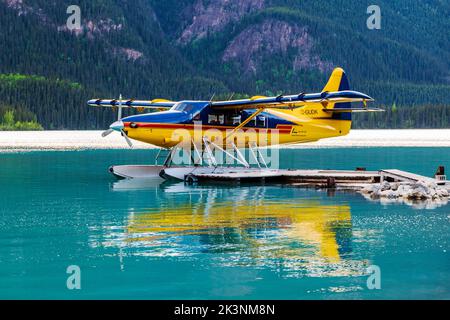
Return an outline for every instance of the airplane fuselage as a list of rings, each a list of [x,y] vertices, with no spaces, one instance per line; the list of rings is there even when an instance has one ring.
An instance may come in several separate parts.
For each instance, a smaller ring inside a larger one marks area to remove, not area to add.
[[[322,91],[315,93],[301,93],[292,95],[264,96],[255,96],[245,99],[218,101],[172,101],[164,99],[143,100],[125,99],[93,99],[87,102],[91,106],[118,107],[118,120],[102,133],[104,137],[115,131],[119,132],[124,136],[127,143],[132,146],[130,138],[164,148],[170,148],[183,142],[195,149],[201,143],[207,144],[211,142],[218,146],[244,148],[258,146],[268,146],[312,142],[322,139],[347,135],[351,129],[352,112],[379,112],[384,110],[377,108],[367,108],[367,102],[375,101],[369,96],[361,92],[350,90],[348,79],[342,68],[335,68]],[[139,110],[149,109],[158,110],[158,112],[135,115],[124,118],[121,117],[122,108],[135,108]],[[363,107],[352,107],[352,103],[363,103]]]
[[[322,106],[307,106],[296,109],[281,109],[277,110],[267,109],[256,116],[238,130],[234,131],[236,127],[245,122],[257,110],[235,110],[231,109],[223,110],[215,110],[211,108],[209,102],[189,101],[182,101],[167,111],[130,116],[123,119],[124,131],[130,138],[165,148],[173,147],[183,141],[197,140],[206,137],[214,142],[223,141],[223,145],[232,142],[238,147],[248,147],[249,143],[255,142],[260,146],[301,143],[316,141],[321,139],[345,135],[349,132],[351,125],[351,118],[347,115],[332,116],[322,111]]]

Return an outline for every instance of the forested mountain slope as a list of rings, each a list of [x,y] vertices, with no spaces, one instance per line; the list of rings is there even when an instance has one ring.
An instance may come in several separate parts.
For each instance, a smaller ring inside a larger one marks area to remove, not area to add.
[[[291,93],[321,89],[334,66],[341,66],[347,71],[353,88],[366,92],[375,97],[379,105],[396,105],[399,113],[416,105],[430,105],[425,109],[435,119],[449,119],[448,108],[443,105],[450,105],[450,2],[442,0],[381,0],[376,2],[381,7],[382,21],[381,30],[369,30],[366,26],[368,1],[258,0],[78,0],[0,0],[0,111],[11,107],[33,112],[45,128],[103,128],[115,117],[110,110],[92,110],[85,105],[86,100],[95,97],[116,97],[121,93],[132,98],[209,99],[213,93],[225,96],[232,92],[251,95],[260,94]],[[66,29],[67,7],[75,3],[81,7],[82,30],[75,32]],[[400,127],[384,115],[369,121],[361,117],[361,126],[374,125],[379,121]],[[419,118],[418,126],[429,126],[434,122]],[[408,110],[410,117],[424,117]]]

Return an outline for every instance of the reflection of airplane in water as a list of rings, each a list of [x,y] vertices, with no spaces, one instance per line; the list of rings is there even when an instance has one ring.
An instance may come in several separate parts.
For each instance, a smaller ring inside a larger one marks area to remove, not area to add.
[[[350,207],[344,204],[337,205],[326,199],[302,200],[302,193],[311,192],[306,190],[264,186],[247,188],[193,187],[182,184],[172,184],[164,183],[156,187],[154,181],[149,181],[149,189],[157,190],[158,197],[151,207],[144,210],[134,209],[130,214],[120,240],[122,248],[130,247],[144,255],[173,256],[194,255],[198,253],[226,254],[237,255],[224,262],[227,264],[250,265],[274,264],[285,269],[303,270],[309,273],[314,272],[326,266],[326,271],[320,270],[320,274],[338,275],[359,273],[362,269],[355,265],[361,266],[361,262],[347,264],[352,256],[352,227]],[[113,185],[114,190],[144,190],[145,182],[134,180],[122,180]]]
[[[163,234],[172,235],[198,235],[201,243],[208,246],[206,250],[210,248],[221,251],[221,247],[226,248],[240,244],[246,244],[253,249],[258,249],[266,244],[267,236],[274,238],[278,237],[285,243],[296,241],[305,245],[305,249],[310,246],[317,247],[319,255],[333,262],[340,260],[340,255],[350,250],[351,230],[351,215],[349,206],[322,205],[314,201],[307,201],[301,204],[276,201],[266,202],[261,194],[265,187],[261,187],[255,192],[251,189],[244,189],[238,200],[222,200],[220,190],[215,189],[208,191],[203,199],[182,205],[166,205],[164,211],[134,214],[127,228],[127,233],[142,235],[130,241],[150,241],[154,237],[160,238]],[[278,254],[282,255],[293,248],[284,247]]]

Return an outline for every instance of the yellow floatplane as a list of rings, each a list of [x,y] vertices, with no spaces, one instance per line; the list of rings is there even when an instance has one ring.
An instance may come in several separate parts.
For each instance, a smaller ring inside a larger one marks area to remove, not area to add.
[[[248,99],[221,101],[171,101],[160,99],[149,101],[135,100],[93,99],[87,103],[92,106],[117,107],[119,111],[118,118],[102,136],[106,136],[115,131],[120,132],[131,148],[132,144],[131,139],[148,143],[169,151],[163,166],[124,166],[112,167],[111,171],[119,177],[138,177],[155,174],[172,165],[175,151],[180,147],[192,151],[189,158],[192,162],[186,167],[196,168],[205,161],[209,168],[217,168],[219,164],[213,151],[219,151],[248,169],[251,166],[239,149],[249,148],[259,167],[267,165],[258,148],[278,145],[311,142],[326,138],[348,135],[351,127],[352,112],[372,112],[383,111],[380,109],[367,107],[367,102],[373,101],[372,97],[360,92],[351,90],[344,69],[336,68],[321,93],[301,93],[293,95],[281,95],[273,97],[255,96]],[[157,112],[134,115],[122,118],[122,108],[135,108],[139,110],[151,109]],[[362,102],[362,107],[351,107],[354,102]],[[186,171],[185,167],[177,176],[182,177]]]

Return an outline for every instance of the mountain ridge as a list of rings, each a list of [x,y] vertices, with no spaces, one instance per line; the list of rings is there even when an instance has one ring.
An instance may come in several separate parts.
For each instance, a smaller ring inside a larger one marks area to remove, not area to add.
[[[410,106],[428,104],[450,105],[450,54],[450,40],[444,34],[450,30],[450,22],[439,17],[449,16],[450,5],[437,0],[399,1],[394,4],[386,0],[379,0],[382,11],[382,30],[369,30],[365,27],[367,1],[351,5],[344,1],[319,2],[311,0],[253,0],[243,3],[236,0],[109,0],[78,0],[82,16],[82,31],[70,31],[64,26],[68,16],[66,10],[72,1],[62,0],[55,2],[40,0],[0,0],[0,42],[3,46],[0,55],[0,74],[20,74],[43,77],[57,87],[58,96],[52,99],[46,82],[32,83],[32,77],[24,82],[13,84],[0,80],[0,92],[8,98],[3,103],[32,111],[46,128],[100,128],[115,118],[108,110],[92,110],[85,105],[85,101],[94,97],[116,97],[120,94],[132,98],[209,99],[214,93],[220,97],[235,92],[248,95],[286,93],[321,90],[333,67],[340,66],[347,71],[353,88],[366,92],[375,97],[378,105]],[[77,94],[58,83],[57,79],[80,84]],[[68,117],[61,112],[79,113],[76,117]],[[413,19],[418,11],[425,21]],[[33,105],[33,96],[40,102],[40,106]],[[57,116],[50,114],[52,109],[57,111]]]

